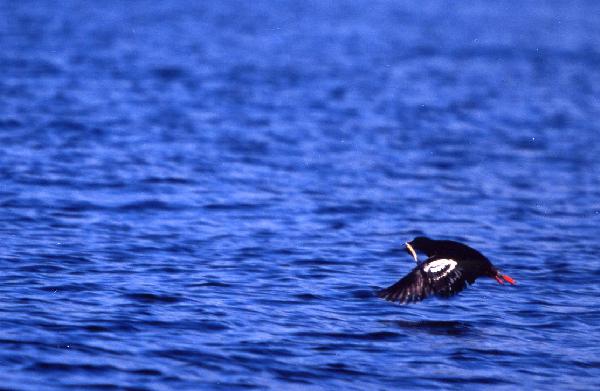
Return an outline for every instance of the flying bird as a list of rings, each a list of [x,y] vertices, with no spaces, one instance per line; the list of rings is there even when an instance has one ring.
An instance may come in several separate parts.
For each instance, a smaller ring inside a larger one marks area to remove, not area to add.
[[[500,284],[508,283],[515,285],[515,280],[499,271],[490,261],[490,260],[478,251],[464,244],[455,241],[445,240],[435,240],[425,237],[417,237],[411,241],[406,243],[406,250],[414,259],[417,265],[411,272],[394,284],[378,292],[378,296],[386,300],[403,304],[418,302],[432,295],[444,298],[448,298],[460,292],[480,277],[489,277],[494,279]],[[424,253],[428,258],[419,264],[417,252]]]

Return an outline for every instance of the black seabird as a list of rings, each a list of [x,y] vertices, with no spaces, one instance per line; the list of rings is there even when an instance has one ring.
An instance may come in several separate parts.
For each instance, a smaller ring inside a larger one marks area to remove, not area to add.
[[[494,279],[500,284],[504,284],[504,280],[515,286],[516,282],[512,278],[499,272],[489,259],[478,251],[464,244],[455,241],[445,240],[435,240],[424,237],[417,237],[411,241],[406,243],[406,251],[412,255],[417,265],[410,273],[394,284],[378,293],[378,296],[387,300],[404,304],[420,301],[430,296],[435,295],[439,297],[448,298],[460,292],[469,285],[474,283],[478,277],[489,277]],[[421,252],[427,255],[427,259],[420,264],[416,252]]]

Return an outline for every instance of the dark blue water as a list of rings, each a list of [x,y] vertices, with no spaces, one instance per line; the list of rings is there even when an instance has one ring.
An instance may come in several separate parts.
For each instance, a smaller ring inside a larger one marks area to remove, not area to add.
[[[0,11],[0,388],[30,390],[57,389],[215,389],[376,390],[412,388],[593,389],[600,387],[600,35],[600,5],[597,1],[409,2],[386,1],[322,2],[269,1],[183,2],[50,2],[2,1]],[[485,278],[451,301],[433,299],[406,307],[378,300],[373,292],[396,281],[414,265],[400,245],[419,234],[465,241],[483,252],[520,284],[511,288]]]

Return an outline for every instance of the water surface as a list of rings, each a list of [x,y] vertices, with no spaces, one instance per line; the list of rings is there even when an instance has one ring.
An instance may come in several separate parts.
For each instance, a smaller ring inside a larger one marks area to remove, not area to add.
[[[187,2],[22,2],[0,3],[0,294],[0,381],[8,389],[222,389],[375,390],[413,388],[478,389],[598,389],[600,370],[600,263],[600,101],[600,6],[594,1],[422,2],[357,2],[232,1],[191,4]],[[431,300],[407,307],[378,300],[373,292],[396,281],[413,266],[401,243],[421,234],[464,241],[479,249],[519,282],[516,287],[499,286],[492,280],[481,280],[454,300]]]

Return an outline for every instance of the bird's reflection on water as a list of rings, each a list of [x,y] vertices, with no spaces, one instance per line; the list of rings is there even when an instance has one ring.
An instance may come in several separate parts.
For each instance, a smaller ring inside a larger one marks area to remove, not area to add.
[[[419,332],[436,335],[462,335],[471,334],[474,330],[473,326],[470,322],[462,321],[422,320],[415,321],[407,320],[385,320],[380,322],[387,326],[401,329],[409,331],[410,333]]]

